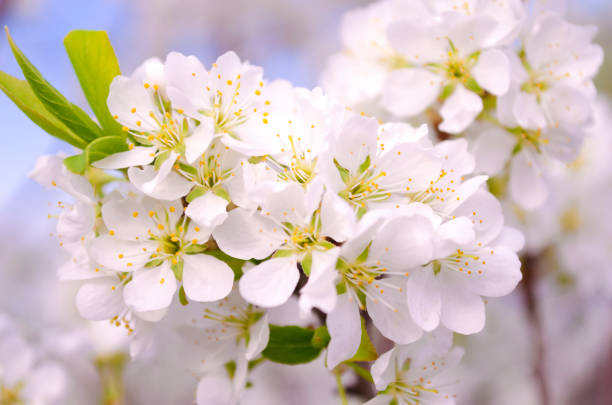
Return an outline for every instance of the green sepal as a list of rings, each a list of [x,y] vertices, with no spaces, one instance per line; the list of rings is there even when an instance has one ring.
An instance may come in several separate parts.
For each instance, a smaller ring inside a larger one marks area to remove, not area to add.
[[[485,92],[482,88],[473,77],[469,77],[465,83],[465,87],[469,90],[478,94],[482,94]]]
[[[361,340],[360,345],[356,353],[348,362],[367,362],[376,360],[378,357],[376,350],[371,341],[368,335],[367,331],[365,327],[365,322],[363,318],[361,318]]]
[[[327,250],[332,249],[336,247],[333,243],[326,240],[323,240],[319,242],[318,241],[317,245]]]
[[[201,253],[206,251],[207,249],[206,245],[202,244],[193,244],[183,250],[185,254],[196,254]]]
[[[369,154],[359,167],[358,169],[360,174],[365,172],[370,166],[371,162],[371,161]]]
[[[178,165],[180,170],[187,173],[195,178],[196,177],[198,176],[198,173],[196,168],[191,165],[186,164],[182,162],[177,162]]]
[[[190,203],[195,199],[205,194],[208,190],[209,189],[199,186],[195,186],[187,196],[186,199],[187,202]]]
[[[432,266],[434,275],[438,275],[440,273],[441,269],[441,264],[438,260],[434,260],[432,263]]]
[[[105,133],[109,135],[126,136],[119,125],[113,118],[107,106],[107,101],[112,80],[121,73],[117,59],[106,31],[73,30],[63,39],[66,50],[87,100]]]
[[[294,250],[284,249],[280,249],[282,250],[278,250],[270,257],[275,258],[289,257],[295,254],[295,252]]]
[[[265,161],[267,157],[265,156],[253,156],[248,158],[248,162],[252,164],[257,164]]]
[[[166,151],[161,153],[156,157],[154,164],[154,167],[156,171],[158,171],[163,163],[170,157],[170,151]]]
[[[171,268],[178,282],[182,281],[183,269],[184,265],[184,261],[182,257],[180,257],[176,262],[171,265]]]
[[[16,78],[4,72],[0,71],[0,88],[26,116],[42,129],[51,135],[68,143],[78,148],[83,149],[87,144],[87,142],[75,134],[59,120],[45,108],[43,104],[34,93],[27,81]]]
[[[313,344],[313,338],[315,335],[315,331],[297,326],[284,326],[270,325],[270,335],[268,344],[262,353],[263,356],[269,360],[279,363],[286,364],[301,364],[310,362],[318,357],[323,347],[315,347]],[[316,345],[320,345],[319,341]]]
[[[310,276],[312,264],[312,253],[310,250],[304,257],[301,261],[300,263],[303,271],[306,276]]]
[[[231,199],[229,194],[224,188],[220,187],[216,187],[213,189],[213,193],[219,197],[220,197],[229,202],[231,202]]]
[[[5,27],[6,34],[14,56],[33,92],[48,111],[52,114],[76,135],[87,142],[102,136],[102,131],[94,121],[81,108],[70,102],[42,76],[36,67],[32,64],[18,47],[10,35],[8,28]]]
[[[443,88],[439,96],[442,101],[447,99],[447,98],[451,96],[454,91],[456,86],[455,82],[448,82]]]
[[[365,380],[369,382],[370,383],[374,383],[373,378],[369,370],[353,362],[345,362],[346,365],[355,371],[355,373]]]
[[[372,241],[370,241],[366,247],[359,255],[355,260],[356,265],[357,264],[361,264],[365,262],[368,259],[370,247],[371,247]]]
[[[336,159],[333,160],[333,161],[336,167],[343,182],[347,185],[350,180],[350,174],[348,170],[340,165]]]
[[[179,300],[181,304],[181,305],[185,306],[189,304],[189,302],[186,296],[186,294],[184,290],[184,287],[181,285],[178,296],[179,296]]]
[[[146,263],[144,267],[147,268],[152,268],[156,267],[160,265],[164,262],[164,259],[155,259]]]

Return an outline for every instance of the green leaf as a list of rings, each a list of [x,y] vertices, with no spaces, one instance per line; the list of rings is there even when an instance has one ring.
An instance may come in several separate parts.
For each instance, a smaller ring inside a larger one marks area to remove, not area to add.
[[[120,152],[127,151],[129,148],[124,138],[116,136],[107,136],[96,139],[88,144],[85,149],[81,154],[72,156],[65,159],[64,163],[68,169],[77,174],[83,174],[89,165],[94,162],[102,159],[112,154]]]
[[[315,335],[315,331],[295,326],[282,326],[270,325],[270,336],[268,344],[262,353],[264,357],[275,362],[285,364],[298,364],[307,363],[317,358],[323,348],[313,346],[313,338]]]
[[[324,348],[328,345],[331,338],[328,331],[326,326],[321,326],[314,331],[314,335],[311,342],[314,347],[319,348]]]
[[[60,121],[47,111],[41,102],[36,96],[27,82],[14,77],[4,72],[0,71],[0,88],[22,112],[36,124],[51,135],[60,139],[74,146],[82,149],[86,146],[86,142],[71,131]]]
[[[10,35],[7,27],[6,34],[14,55],[23,73],[33,92],[49,112],[53,115],[80,138],[86,141],[90,141],[102,136],[102,132],[95,122],[81,109],[70,102],[44,78],[35,66],[31,63],[17,46]]]
[[[121,74],[118,62],[106,31],[73,30],[65,37],[64,44],[67,52],[86,98],[100,124],[107,134],[125,135],[120,126],[112,117],[107,106],[107,100],[112,79]]]
[[[367,331],[365,327],[365,322],[363,318],[361,318],[361,326],[362,332],[360,345],[356,353],[348,362],[364,362],[373,361],[377,359],[378,355],[368,335]]]

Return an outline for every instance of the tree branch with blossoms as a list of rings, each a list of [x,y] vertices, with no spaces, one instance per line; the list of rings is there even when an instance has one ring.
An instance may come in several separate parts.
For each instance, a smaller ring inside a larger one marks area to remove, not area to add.
[[[72,31],[65,39],[66,49],[94,117],[66,99],[36,69],[6,32],[25,81],[0,72],[0,88],[40,128],[78,149],[74,155],[42,156],[29,176],[47,188],[61,188],[73,202],[61,204],[56,230],[62,246],[72,257],[58,272],[60,279],[80,281],[75,303],[82,317],[123,327],[130,338],[130,354],[134,360],[170,349],[163,341],[163,330],[182,342],[171,349],[198,381],[193,397],[198,404],[237,404],[249,395],[253,370],[268,361],[288,365],[309,363],[322,356],[325,368],[336,378],[338,403],[366,400],[368,405],[455,403],[459,378],[453,374],[465,351],[453,344],[453,334],[473,335],[485,328],[485,298],[509,295],[523,277],[518,253],[526,242],[520,231],[505,224],[502,200],[512,199],[523,210],[534,210],[546,200],[546,167],[552,163],[574,159],[590,119],[591,80],[601,62],[601,49],[592,43],[593,29],[571,25],[552,12],[531,17],[521,2],[485,2],[452,7],[445,2],[417,2],[402,6],[383,0],[345,15],[340,33],[346,50],[331,57],[322,80],[326,90],[298,88],[283,80],[267,81],[261,68],[242,60],[230,50],[207,67],[196,57],[170,52],[164,61],[150,58],[130,75],[123,75],[104,31]],[[372,385],[377,393],[373,398],[353,398],[343,384],[352,376]],[[381,337],[393,343],[392,348],[379,355]],[[111,374],[109,382],[121,392],[121,383]]]

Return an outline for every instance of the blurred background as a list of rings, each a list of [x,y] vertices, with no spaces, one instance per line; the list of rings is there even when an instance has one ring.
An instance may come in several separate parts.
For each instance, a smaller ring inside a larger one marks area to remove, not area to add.
[[[108,31],[124,74],[130,74],[144,59],[155,56],[162,58],[171,50],[197,55],[207,66],[226,50],[235,50],[242,58],[262,67],[268,79],[286,78],[298,86],[315,87],[327,56],[340,48],[337,30],[343,11],[369,3],[364,0],[182,0],[0,0],[0,21],[10,29],[18,45],[49,81],[72,101],[85,108],[86,104],[63,48],[62,39],[71,29],[99,29]],[[483,334],[458,342],[468,346],[464,389],[464,404],[541,404],[538,386],[544,378],[551,395],[551,404],[612,404],[611,308],[608,300],[602,304],[582,306],[578,295],[550,293],[542,286],[540,296],[545,297],[539,310],[546,321],[540,326],[546,351],[537,349],[543,339],[535,339],[520,291],[505,299],[490,303],[486,330]],[[52,349],[73,353],[86,340],[89,353],[101,353],[121,338],[99,333],[95,325],[85,327],[73,304],[75,286],[57,281],[55,271],[64,259],[52,235],[55,225],[52,214],[60,196],[46,191],[26,177],[40,155],[64,151],[70,153],[70,147],[49,136],[27,119],[5,95],[0,95],[1,149],[0,168],[3,180],[0,191],[0,310],[22,323],[26,334],[36,338],[42,328],[61,331],[61,339],[52,343]],[[606,59],[596,83],[601,94],[612,94],[612,3],[608,0],[569,0],[568,19],[572,22],[599,25],[600,31],[597,41],[606,49]],[[148,372],[145,364],[128,368],[128,399],[133,403],[191,403],[192,391],[180,384],[179,379],[165,387],[165,396],[129,384]],[[22,77],[5,40],[0,42],[0,70]],[[87,396],[87,390],[95,390],[98,383],[93,376],[84,383],[82,395],[75,404],[97,403]],[[91,338],[79,337],[83,332]],[[74,331],[68,338],[65,331]]]

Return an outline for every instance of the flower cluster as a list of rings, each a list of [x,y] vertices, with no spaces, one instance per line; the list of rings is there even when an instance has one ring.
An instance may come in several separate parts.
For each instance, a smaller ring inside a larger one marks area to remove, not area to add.
[[[42,157],[30,177],[49,187],[59,187],[73,196],[75,204],[63,203],[56,233],[73,258],[59,272],[61,278],[85,280],[77,295],[78,311],[89,320],[108,320],[134,334],[133,354],[145,349],[152,330],[147,324],[163,320],[176,296],[184,304],[195,302],[209,303],[193,321],[202,328],[201,349],[216,352],[222,364],[235,360],[237,387],[244,387],[247,362],[256,358],[266,346],[269,333],[265,309],[281,306],[297,291],[301,313],[307,314],[314,306],[326,314],[330,339],[326,365],[331,369],[355,355],[362,339],[361,310],[366,311],[381,334],[401,345],[411,343],[441,324],[454,331],[471,335],[484,327],[485,311],[482,298],[508,295],[522,277],[516,251],[522,247],[522,235],[504,226],[501,205],[483,186],[487,176],[472,176],[475,164],[464,139],[431,144],[425,126],[417,129],[402,123],[382,124],[375,119],[345,109],[318,90],[293,89],[287,82],[265,82],[259,68],[241,62],[234,53],[223,54],[208,71],[195,57],[171,53],[164,63],[149,60],[130,77],[119,76],[112,81],[108,100],[109,110],[128,135],[129,148],[92,163],[99,169],[125,170],[128,183],[118,185],[100,198],[86,178],[67,171],[58,155]],[[301,289],[296,288],[301,277],[306,281]]]
[[[523,277],[518,253],[525,243],[521,232],[505,225],[501,190],[508,186],[513,199],[525,210],[541,206],[546,198],[545,166],[574,159],[592,120],[593,77],[602,61],[601,49],[592,43],[595,30],[570,24],[552,12],[530,17],[521,1],[382,1],[346,14],[341,33],[346,50],[332,57],[322,82],[326,90],[298,88],[283,80],[268,81],[260,69],[228,51],[208,67],[195,57],[172,52],[164,60],[149,59],[130,76],[116,75],[93,109],[101,128],[74,105],[58,113],[56,101],[46,109],[58,116],[57,130],[85,152],[70,157],[42,156],[29,176],[47,188],[61,188],[72,200],[58,203],[57,237],[71,259],[57,271],[60,279],[80,281],[75,303],[82,317],[124,328],[130,337],[132,357],[151,355],[165,347],[155,344],[162,330],[177,334],[183,363],[200,381],[195,395],[198,405],[237,404],[249,388],[249,371],[265,360],[290,364],[310,362],[325,350],[325,366],[338,377],[351,368],[372,379],[379,394],[367,404],[455,404],[452,370],[464,352],[452,346],[452,333],[470,335],[484,329],[486,298],[509,295]],[[394,347],[379,357],[369,335],[377,336]],[[35,95],[43,83],[32,69],[23,71]],[[291,314],[293,327],[273,322],[275,310]],[[29,62],[10,40],[18,61],[25,67]],[[377,360],[369,371],[356,363]],[[341,384],[338,392],[347,403]]]
[[[461,1],[401,1],[385,0],[348,13],[343,20],[341,35],[346,50],[331,57],[323,78],[324,87],[349,105],[372,111],[383,110],[395,117],[430,121],[442,135],[464,135],[471,139],[470,149],[477,159],[477,172],[496,175],[508,182],[513,200],[528,210],[541,206],[547,198],[546,175],[556,162],[570,162],[576,157],[586,131],[592,122],[595,90],[592,80],[603,60],[602,48],[592,43],[597,28],[573,25],[551,10],[533,16],[528,12],[532,4],[516,0],[467,2]]]

